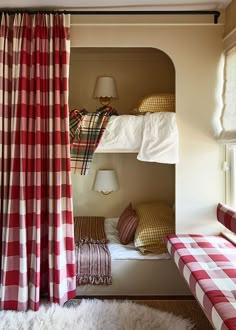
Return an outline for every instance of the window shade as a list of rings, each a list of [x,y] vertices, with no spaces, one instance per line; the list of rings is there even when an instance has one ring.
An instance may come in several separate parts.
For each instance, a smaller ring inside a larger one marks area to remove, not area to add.
[[[223,104],[224,104],[222,111],[221,119],[222,129],[221,133],[219,137],[219,141],[223,143],[236,143],[236,46],[226,53],[225,63],[224,84]]]

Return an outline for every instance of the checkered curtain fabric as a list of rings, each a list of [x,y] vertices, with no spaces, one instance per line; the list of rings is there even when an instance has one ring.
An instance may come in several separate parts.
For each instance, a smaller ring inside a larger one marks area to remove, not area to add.
[[[68,80],[70,47],[69,32],[70,16],[62,14],[39,14],[33,15],[23,14],[9,15],[2,13],[0,31],[0,193],[0,309],[25,310],[29,309],[38,310],[40,294],[46,292],[50,301],[62,304],[67,300],[75,296],[75,265],[71,183],[70,172],[70,156],[68,102]]]
[[[226,205],[221,204],[223,203],[218,203],[217,208],[217,217],[218,221],[222,223],[225,227],[234,233],[236,233],[236,210]]]
[[[168,251],[187,283],[190,289],[215,329],[219,330],[236,329],[236,250],[236,246],[221,236],[213,236],[191,235],[183,234],[181,235],[168,235],[167,245]]]

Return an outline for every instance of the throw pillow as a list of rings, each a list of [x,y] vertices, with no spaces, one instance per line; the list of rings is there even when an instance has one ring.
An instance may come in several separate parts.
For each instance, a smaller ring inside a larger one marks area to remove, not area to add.
[[[173,94],[152,94],[154,95],[150,95],[143,98],[137,108],[138,112],[142,113],[151,112],[175,112],[175,95]]]
[[[118,232],[121,225],[124,220],[128,215],[133,214],[134,210],[132,207],[132,205],[130,202],[129,204],[124,210],[120,216],[117,224],[117,228]]]
[[[175,225],[174,214],[173,210],[167,203],[160,201],[155,202],[151,202],[138,204],[136,208],[136,212],[138,217],[138,224],[135,235],[134,242],[135,246],[143,253],[148,252],[162,253],[167,252],[166,241],[166,235],[175,233]]]
[[[138,223],[138,219],[135,210],[133,209],[131,204],[129,204],[122,213],[119,219],[117,226],[119,239],[121,243],[125,245],[130,243],[134,238],[135,233]]]

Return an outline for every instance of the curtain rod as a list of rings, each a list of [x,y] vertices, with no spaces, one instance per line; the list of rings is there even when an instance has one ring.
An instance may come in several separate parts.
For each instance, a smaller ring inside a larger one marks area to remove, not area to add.
[[[218,19],[220,16],[220,12],[218,11],[207,10],[203,11],[199,10],[193,11],[195,10],[189,10],[183,11],[185,10],[165,11],[148,11],[142,10],[132,11],[134,10],[128,11],[130,10],[122,11],[103,11],[105,10],[97,11],[99,10],[93,11],[83,11],[85,10],[80,11],[76,10],[75,11],[69,10],[71,11],[63,10],[23,10],[25,9],[19,10],[21,9],[13,10],[8,9],[6,10],[0,10],[0,14],[6,13],[11,15],[16,14],[24,14],[22,13],[31,14],[58,14],[83,15],[213,15],[214,17],[214,24],[218,24]]]

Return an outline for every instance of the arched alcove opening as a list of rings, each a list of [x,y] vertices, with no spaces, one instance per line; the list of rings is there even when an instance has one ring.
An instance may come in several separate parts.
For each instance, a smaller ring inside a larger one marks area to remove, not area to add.
[[[99,100],[93,98],[95,83],[98,76],[106,75],[115,77],[118,93],[118,99],[112,99],[111,105],[116,109],[119,115],[132,114],[141,100],[149,95],[166,93],[175,94],[176,86],[175,68],[172,61],[168,55],[162,51],[151,47],[77,47],[71,49],[70,82],[70,90],[69,101],[71,109],[84,108],[90,112],[94,112],[100,105]],[[114,152],[104,153],[95,152],[88,175],[72,174],[74,216],[104,216],[109,221],[117,220],[130,202],[135,209],[138,203],[161,200],[168,202],[171,207],[175,202],[175,165],[141,161],[137,160],[137,153],[118,153]],[[77,294],[140,295],[171,294],[188,293],[184,284],[178,276],[171,260],[161,260],[152,264],[147,259],[145,267],[135,260],[112,260],[113,285],[107,287],[81,286],[77,288]],[[119,184],[119,190],[106,196],[93,190],[97,169],[115,169]],[[135,273],[139,275],[132,284],[124,279]],[[170,275],[174,275],[175,281],[168,281]],[[132,240],[132,249],[138,252]],[[158,278],[152,274],[158,273]],[[163,285],[166,280],[169,284]]]
[[[175,93],[175,68],[172,61],[168,55],[162,51],[154,48],[138,47],[79,47],[71,49],[70,82],[70,94],[69,101],[71,110],[77,108],[93,112],[100,106],[99,100],[92,97],[96,80],[98,76],[106,75],[115,77],[118,93],[118,99],[113,99],[111,104],[120,115],[127,114],[133,114],[134,110],[143,98],[151,94]],[[114,153],[104,154],[94,153],[89,176],[74,175],[73,180],[74,211],[76,215],[91,215],[91,206],[94,214],[109,217],[118,217],[130,201],[134,205],[142,201],[165,200],[172,206],[175,202],[175,165],[150,162],[144,162],[137,160],[137,154],[131,153]],[[102,194],[95,193],[92,189],[95,175],[98,168],[112,168],[116,170],[119,180],[120,190],[106,197],[106,203],[104,203]]]

